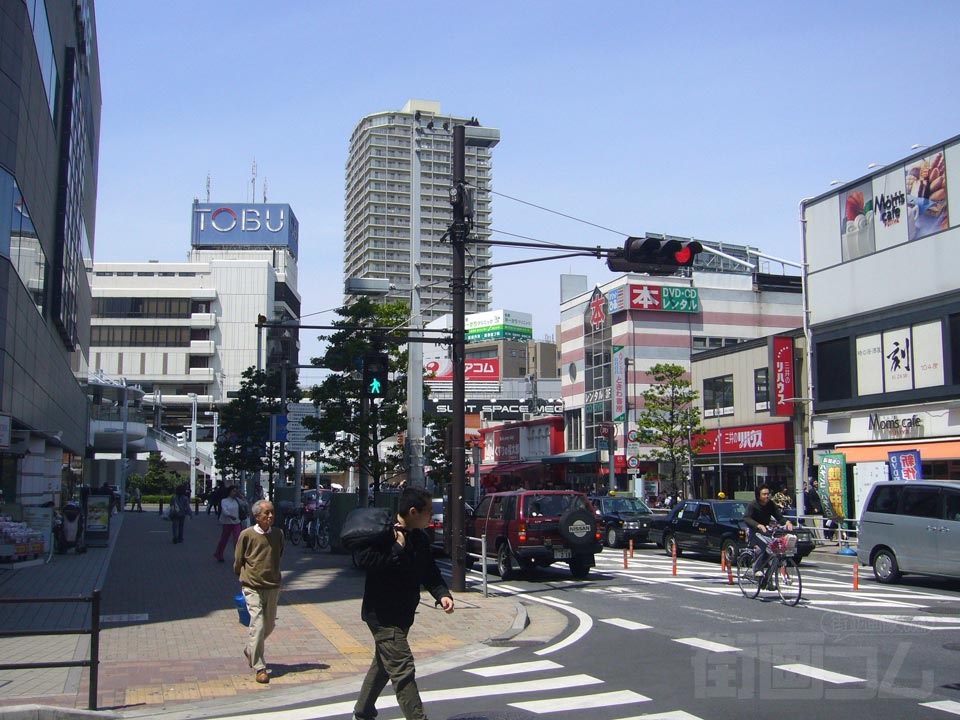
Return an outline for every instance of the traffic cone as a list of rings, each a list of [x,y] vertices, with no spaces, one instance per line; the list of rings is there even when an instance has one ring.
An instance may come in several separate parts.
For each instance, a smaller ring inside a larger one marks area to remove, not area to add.
[[[853,565],[853,590],[859,590],[859,564],[855,562]]]
[[[633,539],[629,539],[629,552],[630,558],[634,558],[634,543]]]
[[[732,567],[730,563],[727,563],[726,566],[729,586],[734,584],[734,580],[732,571]]]
[[[672,575],[677,577],[677,549],[676,540],[674,539],[672,546]]]
[[[629,566],[628,561],[628,553],[627,549],[624,549],[623,554],[623,565],[624,569],[628,569]]]

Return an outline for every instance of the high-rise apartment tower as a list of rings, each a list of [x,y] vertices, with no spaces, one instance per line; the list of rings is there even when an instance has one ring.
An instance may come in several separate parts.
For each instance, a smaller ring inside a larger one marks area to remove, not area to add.
[[[452,253],[445,234],[453,218],[449,198],[452,173],[452,128],[457,124],[476,124],[476,120],[441,114],[440,102],[409,100],[402,110],[374,113],[363,118],[352,133],[346,171],[344,263],[344,278],[385,278],[391,286],[386,301],[411,300],[411,235],[415,228],[414,215],[419,207],[420,227],[420,299],[423,321],[430,321],[452,311],[451,277]],[[490,246],[482,243],[490,237],[491,209],[491,149],[466,147],[466,180],[474,192],[474,221],[471,237],[466,259],[466,272],[473,279],[466,295],[466,313],[490,310],[492,289],[489,269],[473,270],[491,262]]]

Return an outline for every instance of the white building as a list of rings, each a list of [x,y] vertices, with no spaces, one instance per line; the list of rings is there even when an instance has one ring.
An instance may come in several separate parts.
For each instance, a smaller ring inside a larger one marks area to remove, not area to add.
[[[391,287],[385,301],[411,301],[411,235],[420,221],[420,284],[422,315],[427,322],[453,310],[451,293],[452,255],[450,243],[441,240],[453,219],[449,195],[452,173],[452,126],[472,121],[443,114],[439,102],[409,100],[401,110],[374,113],[363,118],[352,132],[346,171],[344,278],[377,278],[389,280]],[[491,248],[482,241],[490,236],[491,210],[491,149],[466,147],[465,177],[474,194],[475,220],[471,236],[481,242],[470,244],[466,259],[466,274],[491,261]],[[490,271],[478,270],[466,295],[466,313],[488,311],[492,294]]]
[[[269,321],[298,321],[301,300],[297,288],[297,221],[288,205],[204,205],[195,202],[192,244],[187,263],[142,262],[138,263],[95,263],[90,277],[93,297],[90,358],[90,368],[141,386],[147,394],[146,405],[160,401],[168,418],[173,411],[181,421],[193,393],[204,410],[228,402],[229,395],[240,387],[244,370],[257,366],[258,340],[263,347],[261,363],[275,363],[285,352],[290,363],[297,364],[298,338],[296,329],[282,331],[290,336],[285,337],[274,327],[258,339],[258,315]]]

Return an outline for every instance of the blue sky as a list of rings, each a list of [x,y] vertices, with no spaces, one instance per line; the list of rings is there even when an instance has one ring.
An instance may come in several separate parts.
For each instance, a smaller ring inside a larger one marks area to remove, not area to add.
[[[270,3],[241,0],[100,0],[96,5],[103,97],[95,260],[100,261],[184,261],[189,248],[190,204],[203,195],[209,172],[212,202],[246,201],[254,157],[271,202],[290,202],[300,221],[300,285],[304,315],[335,307],[342,302],[343,178],[351,131],[365,114],[401,108],[410,97],[440,101],[444,112],[478,119],[502,132],[494,155],[493,187],[497,191],[626,233],[659,232],[755,246],[773,255],[800,260],[798,202],[829,190],[829,182],[862,177],[870,163],[892,163],[911,153],[911,144],[932,145],[960,133],[959,46],[960,2],[571,2],[563,0],[467,3],[280,0]],[[536,336],[552,335],[559,318],[559,274],[573,271],[600,283],[612,276],[600,260],[578,259],[494,271],[494,307],[534,312]],[[493,228],[556,242],[619,247],[625,238],[497,197],[493,207]],[[304,333],[302,358],[318,354],[320,345]],[[495,262],[530,255],[496,249]]]

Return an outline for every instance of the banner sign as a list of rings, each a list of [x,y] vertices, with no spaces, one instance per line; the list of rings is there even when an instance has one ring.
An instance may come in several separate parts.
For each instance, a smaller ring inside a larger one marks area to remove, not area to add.
[[[627,412],[627,359],[624,350],[624,346],[614,345],[612,358],[613,366],[613,420],[616,422],[622,422]]]
[[[644,284],[629,284],[627,288],[626,299],[618,292],[611,293],[608,297],[611,301],[611,312],[616,312],[624,309],[672,312],[680,312],[695,313],[700,311],[699,292],[697,288],[677,286],[663,286]]]
[[[530,399],[522,400],[503,398],[505,399],[466,400],[464,405],[466,415],[483,415],[485,419],[499,421],[522,420],[524,414],[536,413],[547,416],[563,414],[563,400],[538,398],[535,403]],[[425,412],[438,415],[452,415],[452,401],[448,399],[444,400],[434,400],[427,398],[424,403]]]
[[[790,416],[794,413],[793,401],[795,401],[794,386],[794,342],[792,337],[773,337],[772,342],[772,371],[771,376],[773,380],[772,386],[774,397],[771,406],[771,415],[780,416]]]
[[[702,435],[694,436],[693,441],[695,445],[702,439],[707,440],[699,454],[738,453],[782,451],[792,448],[792,423],[776,423],[763,425],[734,427],[708,431]]]
[[[490,340],[509,339],[524,341],[532,340],[533,334],[533,323],[532,314],[508,310],[496,310],[487,312],[473,314],[465,316],[465,327],[466,333],[465,342],[470,343]]]
[[[841,453],[824,453],[820,458],[817,475],[817,491],[820,497],[823,508],[824,517],[830,519],[842,519],[846,517],[846,501],[847,497],[846,482],[847,473],[845,455]]]
[[[921,455],[919,450],[907,450],[909,451],[891,452],[888,453],[890,474],[891,479],[897,481],[902,480],[907,481],[918,480],[922,480],[922,474]]]
[[[487,358],[483,359],[465,359],[465,380],[470,381],[491,381],[496,382],[500,380],[500,367],[499,358]],[[449,359],[435,359],[424,362],[425,381],[453,381],[453,362]]]

